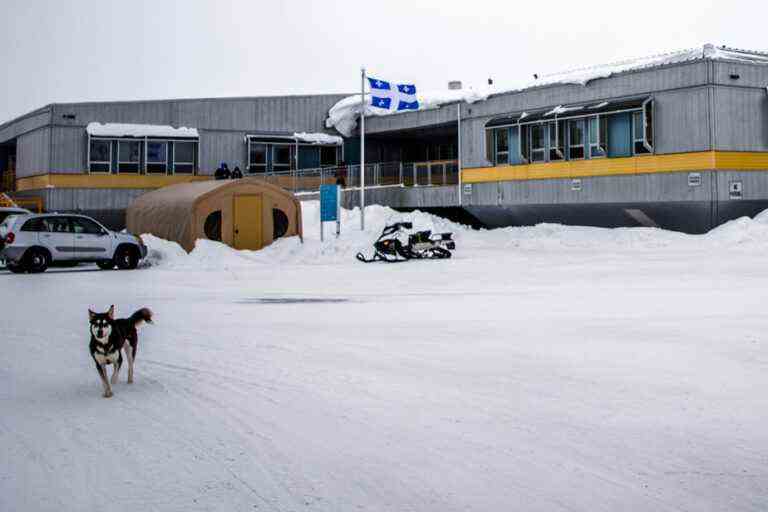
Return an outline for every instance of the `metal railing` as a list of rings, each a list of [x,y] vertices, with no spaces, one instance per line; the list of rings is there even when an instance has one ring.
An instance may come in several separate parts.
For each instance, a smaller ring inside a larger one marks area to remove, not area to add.
[[[408,187],[458,185],[458,164],[456,160],[444,160],[427,162],[394,162],[365,164],[365,187],[401,186]],[[253,177],[262,179],[269,183],[293,192],[317,192],[321,184],[331,184],[340,183],[343,188],[360,188],[360,165],[343,166],[248,174],[247,177]]]

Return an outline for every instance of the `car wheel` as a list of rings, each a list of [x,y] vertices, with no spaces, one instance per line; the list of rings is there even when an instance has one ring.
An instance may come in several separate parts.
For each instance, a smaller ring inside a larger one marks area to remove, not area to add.
[[[115,262],[112,260],[109,260],[105,261],[101,261],[97,262],[97,265],[100,269],[105,270],[111,270],[115,268]]]
[[[131,270],[137,268],[139,260],[138,251],[130,247],[123,247],[118,249],[114,259],[117,266],[120,270]]]
[[[47,253],[40,249],[32,248],[27,251],[24,258],[24,265],[30,273],[42,273],[48,268],[49,260]]]

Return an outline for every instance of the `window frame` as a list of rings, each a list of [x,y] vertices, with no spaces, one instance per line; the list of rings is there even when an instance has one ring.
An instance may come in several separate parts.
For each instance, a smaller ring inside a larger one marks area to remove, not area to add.
[[[171,170],[172,175],[180,174],[185,175],[196,175],[198,170],[199,154],[199,139],[192,139],[188,140],[182,139],[168,140],[167,142],[172,143],[171,160],[172,161]],[[176,149],[178,144],[193,144],[192,153],[192,161],[190,162],[176,160]],[[188,165],[192,168],[190,172],[177,172],[177,165]]]
[[[255,140],[248,136],[247,141],[247,154],[248,164],[245,171],[249,174],[264,174],[268,172],[269,168],[269,143]],[[264,164],[254,164],[251,159],[252,154],[252,150],[255,145],[264,146]],[[254,170],[255,166],[263,167],[263,169]]]
[[[113,144],[114,139],[99,137],[91,137],[89,134],[87,145],[87,168],[89,174],[112,174]],[[95,141],[106,142],[109,147],[109,161],[95,161],[91,159],[92,155],[91,143]],[[95,171],[91,169],[92,164],[107,164],[109,170],[105,171]]]
[[[584,117],[569,119],[568,126],[568,159],[569,161],[586,159],[586,125]],[[574,144],[572,139],[573,139],[572,127],[581,125],[581,144]],[[572,157],[572,151],[576,148],[580,148],[582,153],[582,157]]]
[[[589,159],[605,158],[608,156],[607,137],[607,117],[599,114],[588,118],[588,125],[589,131],[588,135]],[[598,153],[596,155],[593,149],[596,149]],[[593,132],[595,136],[594,143],[593,140]]]
[[[144,156],[145,154],[144,163],[144,170],[145,174],[164,175],[168,175],[169,151],[169,147],[170,141],[163,139],[145,139],[144,144]],[[164,161],[160,162],[149,162],[149,144],[163,144],[165,148],[164,155]],[[150,165],[162,165],[163,169],[162,172],[153,170],[151,172],[149,168]]]
[[[142,175],[142,166],[141,158],[142,152],[142,145],[144,141],[142,139],[128,138],[117,139],[117,159],[116,174],[120,174],[122,173],[134,175]],[[135,162],[129,161],[122,161],[120,153],[120,145],[124,143],[135,143],[139,145],[137,154],[139,159]],[[122,171],[121,164],[136,164],[136,171],[129,171],[131,170]]]
[[[503,165],[510,165],[509,145],[510,141],[510,137],[509,128],[498,128],[494,130],[494,166]],[[499,151],[499,135],[503,133],[506,135],[506,151]],[[503,155],[507,158],[503,162],[499,160],[499,155]]]
[[[548,144],[549,153],[548,158],[550,162],[555,161],[566,161],[565,152],[565,138],[562,136],[561,129],[565,127],[566,121],[555,119],[552,121],[548,122],[548,139],[549,145]],[[554,146],[553,143],[553,133],[554,135]],[[555,158],[553,158],[553,153],[554,151]]]
[[[654,102],[652,97],[648,97],[642,104],[643,122],[643,143],[646,149],[650,154],[654,153],[654,120],[655,116],[654,109]]]
[[[339,158],[339,153],[337,145],[320,145],[318,148],[319,155],[318,156],[318,161],[321,168],[330,168],[338,166]],[[333,163],[329,165],[323,163],[323,150],[331,150],[332,149],[334,154]]]
[[[632,112],[632,125],[631,129],[632,135],[632,152],[633,156],[640,156],[650,154],[652,153],[652,147],[649,151],[649,147],[645,138],[645,130],[646,124],[644,111],[641,110]],[[641,128],[642,132],[639,137],[637,133],[638,127],[638,123],[637,119],[640,119]],[[639,152],[638,148],[643,148]]]
[[[294,152],[295,143],[272,143],[271,146],[272,167],[271,172],[284,172],[293,170],[294,158],[293,152]],[[287,147],[288,151],[288,164],[276,164],[276,151],[282,147]]]
[[[530,125],[529,147],[530,163],[539,163],[547,161],[547,143],[548,135],[545,122]],[[541,146],[537,148],[534,148],[534,129],[541,129]],[[540,154],[541,159],[536,158],[536,154]]]

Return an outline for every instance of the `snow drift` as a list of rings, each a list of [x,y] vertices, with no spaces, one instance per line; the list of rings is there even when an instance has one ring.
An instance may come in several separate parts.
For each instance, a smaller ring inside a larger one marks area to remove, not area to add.
[[[210,240],[198,240],[194,249],[188,254],[177,244],[146,234],[141,236],[150,250],[144,264],[156,267],[187,269],[193,268],[210,270],[242,267],[257,264],[358,264],[353,258],[357,252],[370,253],[372,245],[385,225],[403,221],[412,221],[414,230],[430,230],[434,232],[453,232],[458,247],[453,258],[485,259],[488,250],[503,248],[522,251],[555,251],[567,248],[579,250],[630,250],[634,251],[665,249],[706,250],[717,247],[733,248],[743,245],[768,247],[768,209],[753,218],[743,217],[726,223],[703,235],[694,235],[654,228],[603,228],[554,224],[541,224],[534,226],[501,228],[492,230],[475,230],[431,214],[418,211],[402,213],[383,206],[373,205],[366,208],[366,231],[359,230],[360,209],[342,210],[342,231],[339,239],[334,236],[332,223],[326,223],[326,241],[319,240],[319,202],[307,201],[301,203],[304,227],[304,244],[296,237],[282,239],[259,251],[240,251]]]

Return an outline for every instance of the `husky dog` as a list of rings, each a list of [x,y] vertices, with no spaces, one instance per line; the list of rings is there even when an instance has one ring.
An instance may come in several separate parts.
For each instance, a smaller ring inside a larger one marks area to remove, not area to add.
[[[114,305],[105,313],[95,313],[89,309],[90,330],[91,336],[89,349],[104,387],[104,392],[103,396],[107,398],[112,396],[112,390],[107,375],[106,365],[112,364],[114,368],[111,380],[111,384],[117,384],[119,371],[123,361],[121,350],[125,347],[125,353],[128,363],[128,383],[133,383],[133,372],[138,340],[137,327],[144,322],[152,324],[152,313],[148,308],[143,308],[132,314],[128,319],[114,319]]]

